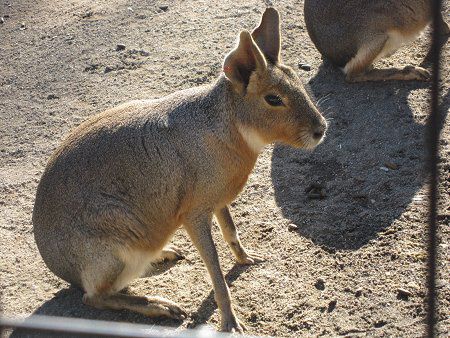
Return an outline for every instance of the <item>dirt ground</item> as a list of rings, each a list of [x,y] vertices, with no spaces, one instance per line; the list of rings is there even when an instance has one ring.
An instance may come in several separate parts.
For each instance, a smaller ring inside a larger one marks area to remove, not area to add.
[[[262,153],[245,189],[231,207],[245,246],[264,255],[268,261],[254,266],[237,266],[215,227],[215,236],[223,268],[230,286],[235,310],[250,334],[286,337],[323,336],[421,337],[424,333],[426,277],[427,176],[424,165],[424,136],[429,104],[429,83],[406,83],[346,84],[340,72],[324,63],[308,37],[303,18],[303,5],[301,1],[274,1],[282,16],[282,54],[285,63],[297,69],[331,122],[326,140],[312,153],[277,145],[268,147]],[[220,73],[221,63],[242,28],[251,29],[256,25],[265,6],[263,1],[178,0],[163,2],[149,0],[67,1],[0,0],[0,63],[0,286],[2,310],[6,315],[26,315],[37,314],[167,325],[179,330],[204,324],[217,327],[219,318],[207,272],[196,251],[181,228],[172,241],[185,252],[186,259],[158,275],[134,281],[127,292],[142,295],[159,295],[180,303],[190,313],[186,321],[154,320],[126,311],[95,310],[82,304],[80,291],[54,276],[44,265],[34,242],[31,218],[36,187],[49,156],[68,131],[91,115],[128,100],[160,97],[174,91],[211,82]],[[450,191],[450,127],[447,116],[450,104],[450,55],[448,44],[444,51],[441,111],[444,115],[440,143],[440,185],[439,222],[440,226],[439,297],[439,331],[442,336],[450,336],[450,252],[449,247]],[[428,39],[426,34],[378,65],[383,67],[419,64],[427,50]],[[305,192],[313,184],[322,186],[327,197],[311,200]],[[311,71],[299,70],[298,63],[310,63]],[[117,44],[125,44],[125,50],[116,51]],[[446,2],[446,17],[448,21],[449,6]],[[16,330],[11,336],[24,336]]]

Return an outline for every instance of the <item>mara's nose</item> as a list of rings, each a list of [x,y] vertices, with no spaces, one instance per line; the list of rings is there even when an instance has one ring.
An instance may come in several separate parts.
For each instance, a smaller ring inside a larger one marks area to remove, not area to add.
[[[327,128],[327,124],[325,120],[322,120],[320,124],[314,127],[313,131],[313,135],[314,139],[319,140],[323,137],[325,133]]]

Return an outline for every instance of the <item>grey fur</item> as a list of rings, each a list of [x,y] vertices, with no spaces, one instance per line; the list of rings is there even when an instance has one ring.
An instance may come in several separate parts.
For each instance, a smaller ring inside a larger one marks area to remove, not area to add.
[[[156,298],[119,297],[116,293],[132,279],[138,277],[149,263],[156,261],[162,255],[177,257],[173,251],[163,249],[176,230],[183,224],[202,257],[210,273],[222,318],[222,329],[226,331],[243,330],[233,312],[229,292],[222,274],[210,230],[213,214],[217,214],[226,239],[239,262],[249,264],[262,260],[257,254],[253,256],[242,247],[227,206],[241,190],[254,165],[258,154],[248,135],[258,135],[266,144],[278,140],[297,146],[311,148],[320,142],[326,129],[326,122],[308,96],[295,72],[278,62],[276,46],[270,45],[274,64],[264,60],[264,47],[258,47],[248,32],[242,32],[239,44],[226,58],[225,66],[228,76],[222,75],[211,85],[180,91],[158,100],[144,100],[130,102],[93,117],[74,130],[51,157],[38,186],[33,214],[33,221],[36,243],[43,258],[50,270],[63,279],[85,289],[84,302],[91,306],[133,310],[152,316],[163,315],[174,318],[182,318],[187,314],[173,302]],[[279,27],[278,12],[269,8],[264,15],[259,30],[267,33],[266,27]],[[285,100],[285,107],[270,107],[263,96],[274,92]]]
[[[304,9],[305,20],[309,36],[322,55],[339,67],[347,67],[346,72],[349,80],[359,80],[354,76],[369,70],[372,63],[379,57],[387,56],[381,53],[392,38],[393,32],[405,42],[415,38],[431,21],[431,0],[351,0],[347,1],[341,0],[305,0]],[[418,67],[411,67],[402,69],[403,73],[393,71],[380,73],[375,70],[372,76],[360,77],[360,80],[405,79],[426,80],[429,76],[428,72]],[[370,50],[369,54],[362,59],[360,64],[348,67],[349,62],[356,56],[361,49]],[[443,34],[449,34],[448,26],[442,18]],[[389,52],[394,53],[396,48]]]

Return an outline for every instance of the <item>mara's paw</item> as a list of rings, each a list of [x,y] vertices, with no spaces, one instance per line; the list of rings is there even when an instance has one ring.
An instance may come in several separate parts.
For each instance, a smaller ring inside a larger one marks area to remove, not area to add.
[[[171,301],[160,297],[147,297],[149,303],[157,305],[160,307],[161,313],[162,316],[170,318],[177,320],[183,320],[187,318],[188,316],[187,312],[180,306],[174,302]]]
[[[160,256],[159,261],[167,261],[172,262],[184,259],[185,258],[181,251],[178,247],[174,246],[170,246],[168,247],[163,249]]]
[[[405,74],[407,80],[428,81],[431,79],[431,74],[427,69],[420,67],[412,66],[408,66],[403,69],[403,73]]]
[[[188,316],[187,312],[181,307],[175,304],[176,305],[165,305],[169,313],[168,317],[178,320],[183,320],[187,318]]]
[[[242,334],[246,328],[245,327],[236,317],[237,316],[233,316],[233,317],[227,320],[222,320],[221,327],[220,331],[225,332],[238,333]]]
[[[266,261],[265,260],[265,258],[261,255],[257,253],[250,251],[246,252],[245,253],[245,254],[240,257],[237,258],[237,262],[240,264],[245,265],[252,265]]]

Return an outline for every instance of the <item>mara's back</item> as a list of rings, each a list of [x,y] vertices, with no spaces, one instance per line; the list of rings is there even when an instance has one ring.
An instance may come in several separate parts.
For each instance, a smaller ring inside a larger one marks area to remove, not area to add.
[[[194,178],[186,176],[197,174],[186,169],[186,163],[194,160],[185,147],[188,143],[195,149],[193,130],[197,133],[208,132],[199,127],[205,124],[204,110],[213,115],[215,110],[202,107],[208,100],[202,100],[204,90],[198,89],[180,92],[160,100],[151,100],[134,101],[94,116],[73,130],[51,157],[38,186],[33,214],[34,233],[38,247],[45,262],[53,272],[67,281],[80,285],[79,277],[84,255],[89,256],[89,247],[95,247],[95,251],[99,253],[99,246],[108,243],[109,249],[114,246],[120,247],[132,245],[145,248],[150,247],[157,251],[164,242],[161,238],[165,238],[173,231],[180,208]]]
[[[321,54],[337,65],[342,67],[355,56],[358,51],[366,41],[370,41],[376,35],[387,35],[390,31],[395,31],[405,35],[413,35],[420,31],[430,20],[430,0],[394,0],[390,1],[382,0],[305,0],[304,9],[304,16],[309,36]]]

